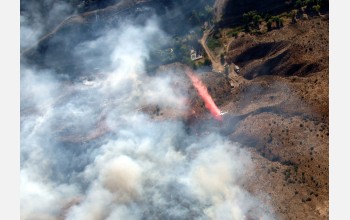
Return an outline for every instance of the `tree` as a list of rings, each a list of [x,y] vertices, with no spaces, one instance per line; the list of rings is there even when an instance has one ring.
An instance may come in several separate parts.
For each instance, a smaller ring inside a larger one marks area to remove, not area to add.
[[[317,4],[318,5],[315,5],[312,7],[313,11],[317,13],[318,14],[319,14],[321,6]]]
[[[189,20],[192,25],[196,25],[200,24],[200,19],[198,14],[194,9],[192,12],[191,18],[190,16]]]
[[[259,29],[259,25],[261,21],[262,17],[258,14],[255,14],[252,19],[253,21],[253,25],[254,23],[255,28]]]
[[[267,30],[270,31],[272,30],[272,21],[270,18],[267,22]]]
[[[259,29],[259,24],[260,24],[262,19],[261,15],[258,14],[257,11],[250,11],[248,12],[243,14],[243,18],[245,25],[245,30],[248,31],[249,31],[249,27],[251,26],[256,29]]]
[[[279,26],[278,24],[279,28],[280,28],[284,26],[284,20],[281,18],[279,18]]]
[[[283,27],[283,20],[278,16],[274,16],[271,18],[274,23],[275,21],[276,27],[276,28],[280,28]]]
[[[211,65],[211,62],[209,58],[208,60],[207,56],[204,61],[204,65],[207,66]]]
[[[243,19],[245,23],[245,24],[249,24],[250,20],[250,16],[249,13],[244,13],[243,15]]]
[[[266,22],[271,19],[271,16],[268,12],[266,15],[265,13],[264,19]]]
[[[296,23],[298,21],[296,20],[297,10],[295,9],[293,9],[290,14],[292,21],[292,23]]]
[[[297,0],[295,4],[296,9],[297,8],[300,8],[304,6],[305,4],[305,2],[301,0]]]

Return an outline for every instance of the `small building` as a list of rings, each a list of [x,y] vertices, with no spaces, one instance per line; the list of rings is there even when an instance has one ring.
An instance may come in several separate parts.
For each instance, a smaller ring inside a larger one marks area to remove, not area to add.
[[[193,61],[198,60],[202,58],[204,57],[201,55],[197,55],[197,52],[196,51],[192,49],[191,52],[191,60]]]
[[[236,65],[234,67],[234,71],[237,73],[241,72],[240,71],[240,67]]]

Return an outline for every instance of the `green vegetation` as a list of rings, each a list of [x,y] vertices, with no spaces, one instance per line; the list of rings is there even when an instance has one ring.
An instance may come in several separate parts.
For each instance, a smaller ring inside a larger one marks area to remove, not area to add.
[[[201,28],[205,22],[211,23],[212,21],[214,9],[207,0],[199,0],[197,4],[192,9],[188,14],[184,15],[187,22],[192,26],[197,27],[188,33],[185,32],[173,37],[173,38],[167,45],[159,46],[151,50],[149,61],[147,63],[148,70],[154,70],[157,66],[171,63],[176,62],[180,62],[190,66],[195,69],[202,66],[206,66],[211,65],[210,60],[205,57],[202,60],[192,61],[190,55],[190,51],[193,49],[198,50],[201,46],[198,41],[203,34]],[[209,39],[209,45],[213,47],[221,46],[218,40],[213,38],[214,39]],[[166,5],[167,1],[163,0],[164,4]]]
[[[263,21],[265,20],[266,24],[267,30],[270,31],[274,28],[280,29],[279,28],[283,27],[283,21],[284,23],[282,16],[287,15],[286,13],[278,16],[272,16],[269,14],[265,14],[264,16],[260,14],[256,11],[250,11],[248,12],[243,14],[244,26],[245,31],[249,33],[257,35],[258,34],[262,34],[260,27]]]
[[[258,30],[259,28],[259,26],[261,22],[262,18],[260,15],[257,14],[253,16],[252,19],[253,24]]]
[[[149,60],[156,60],[155,66],[175,62],[181,62],[196,68],[203,66],[207,66],[211,64],[210,60],[207,58],[195,61],[191,61],[190,54],[191,49],[197,49],[201,47],[198,42],[202,34],[200,26],[203,26],[204,22],[215,23],[212,19],[214,10],[210,5],[201,0],[202,4],[200,8],[194,8],[191,12],[186,15],[186,20],[192,25],[197,26],[196,30],[189,33],[174,37],[172,42],[165,47],[153,49]],[[296,23],[297,21],[303,13],[309,13],[313,16],[317,16],[324,10],[328,9],[328,0],[292,0],[294,7],[289,11],[279,14],[280,15],[259,12],[255,10],[246,12],[242,16],[243,20],[243,24],[225,30],[227,37],[237,37],[242,32],[258,35],[270,30],[282,28],[286,22]],[[224,60],[218,49],[222,47],[221,32],[217,30],[210,36],[209,36],[206,43],[209,49],[214,52],[216,51],[220,57],[220,61]]]
[[[242,15],[243,21],[244,26],[239,26],[234,28],[227,33],[235,38],[239,33],[244,31],[245,32],[257,35],[258,34],[262,34],[261,26],[265,24],[268,32],[274,29],[278,29],[284,26],[285,19],[291,19],[292,24],[297,22],[297,15],[300,13],[309,13],[312,15],[319,15],[322,10],[328,10],[329,6],[329,0],[293,0],[294,4],[294,8],[289,12],[285,12],[278,15],[273,16],[268,13],[264,14],[260,13],[256,10],[247,12]]]
[[[209,21],[212,19],[212,15],[214,10],[212,6],[206,5],[203,10],[197,11],[198,10],[193,10],[190,17],[189,18],[189,22],[190,24],[195,26],[196,25],[202,25],[205,21]]]
[[[283,19],[279,16],[272,16],[271,19],[271,21],[275,23],[275,27],[278,28],[279,28],[283,27]]]
[[[266,24],[267,24],[267,30],[270,31],[272,30],[272,21],[273,20],[269,19]]]
[[[312,6],[313,11],[317,13],[321,12],[320,11],[321,6],[317,4],[317,5]]]
[[[212,51],[216,50],[214,49],[221,46],[219,39],[214,36],[215,37],[209,36],[207,40],[207,44],[208,48]]]
[[[237,27],[236,27],[232,29],[227,32],[228,35],[233,37],[237,37],[239,33],[244,31],[244,27],[243,26],[239,26]]]
[[[207,66],[210,66],[211,64],[211,62],[209,58],[207,57],[205,57],[203,61],[203,58],[202,60],[198,60],[193,62],[193,66],[191,66],[195,69]]]
[[[260,35],[263,33],[259,30],[251,30],[250,33],[254,35]]]
[[[289,13],[289,17],[292,19],[292,23],[296,23],[297,22],[296,17],[296,16],[298,12],[298,10],[294,9],[290,11],[292,12]]]
[[[175,62],[180,62],[184,64],[188,65],[194,69],[204,66],[208,66],[212,64],[208,58],[204,57],[204,59],[193,61],[190,56],[190,51],[193,49],[197,49],[202,48],[198,41],[201,36],[201,32],[199,28],[198,28],[188,34],[180,36],[174,36],[167,45],[162,45],[164,46],[158,45],[150,51],[150,57],[147,62],[147,70],[150,72],[155,70],[158,66]],[[217,45],[217,43],[214,39],[214,45]]]
[[[204,64],[203,62],[204,66],[208,66],[211,65],[211,62],[209,58],[207,57],[205,57]]]
[[[328,10],[329,6],[329,0],[296,0],[294,6],[297,9],[303,9],[305,12],[310,13],[319,13],[321,9]]]
[[[256,11],[250,11],[248,12],[243,14],[243,18],[245,27],[245,29],[248,33],[251,29],[254,30],[258,30],[262,21],[262,16]]]

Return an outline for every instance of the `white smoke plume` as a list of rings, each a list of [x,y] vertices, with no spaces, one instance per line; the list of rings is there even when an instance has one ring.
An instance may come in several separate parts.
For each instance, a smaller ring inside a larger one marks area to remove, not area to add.
[[[251,218],[272,219],[266,207],[244,190],[241,186],[245,171],[251,164],[249,154],[238,146],[216,133],[212,133],[204,137],[198,137],[187,133],[181,120],[153,120],[151,116],[138,110],[146,105],[156,105],[162,108],[172,108],[185,113],[187,109],[184,103],[186,96],[175,91],[171,85],[174,76],[166,73],[154,76],[146,75],[145,60],[149,59],[149,50],[157,44],[166,42],[168,37],[159,28],[156,18],[150,18],[143,26],[130,22],[103,33],[95,40],[82,42],[72,49],[76,55],[91,65],[94,59],[102,55],[111,64],[102,69],[92,78],[82,76],[79,80],[73,82],[49,69],[41,70],[22,61],[21,69],[21,220],[40,219],[98,220],[107,219],[247,219]]]

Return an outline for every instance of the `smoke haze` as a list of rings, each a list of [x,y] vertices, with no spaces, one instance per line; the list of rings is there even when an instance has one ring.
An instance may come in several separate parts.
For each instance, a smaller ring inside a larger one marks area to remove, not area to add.
[[[34,64],[21,59],[21,199],[21,219],[67,219],[71,220],[130,219],[239,219],[255,218],[271,219],[267,207],[242,188],[241,184],[244,180],[244,174],[250,167],[250,156],[245,150],[215,132],[202,137],[187,133],[183,121],[175,118],[159,120],[154,120],[152,116],[142,111],[145,106],[156,106],[161,109],[176,109],[177,113],[185,115],[189,109],[186,105],[187,93],[178,93],[171,84],[175,81],[176,75],[163,72],[154,76],[147,74],[145,63],[149,58],[150,50],[157,45],[166,43],[170,37],[160,29],[158,17],[150,17],[144,24],[138,24],[131,21],[125,22],[106,31],[100,32],[97,38],[79,43],[71,49],[86,71],[74,80],[70,79],[69,72],[57,74],[53,68],[39,68]],[[41,32],[45,27],[40,18],[32,18],[38,22],[31,23],[26,17],[21,18],[21,49],[34,42],[26,38],[27,32],[38,30],[34,37],[38,39]],[[99,68],[91,74],[95,60],[103,61],[103,68]]]

